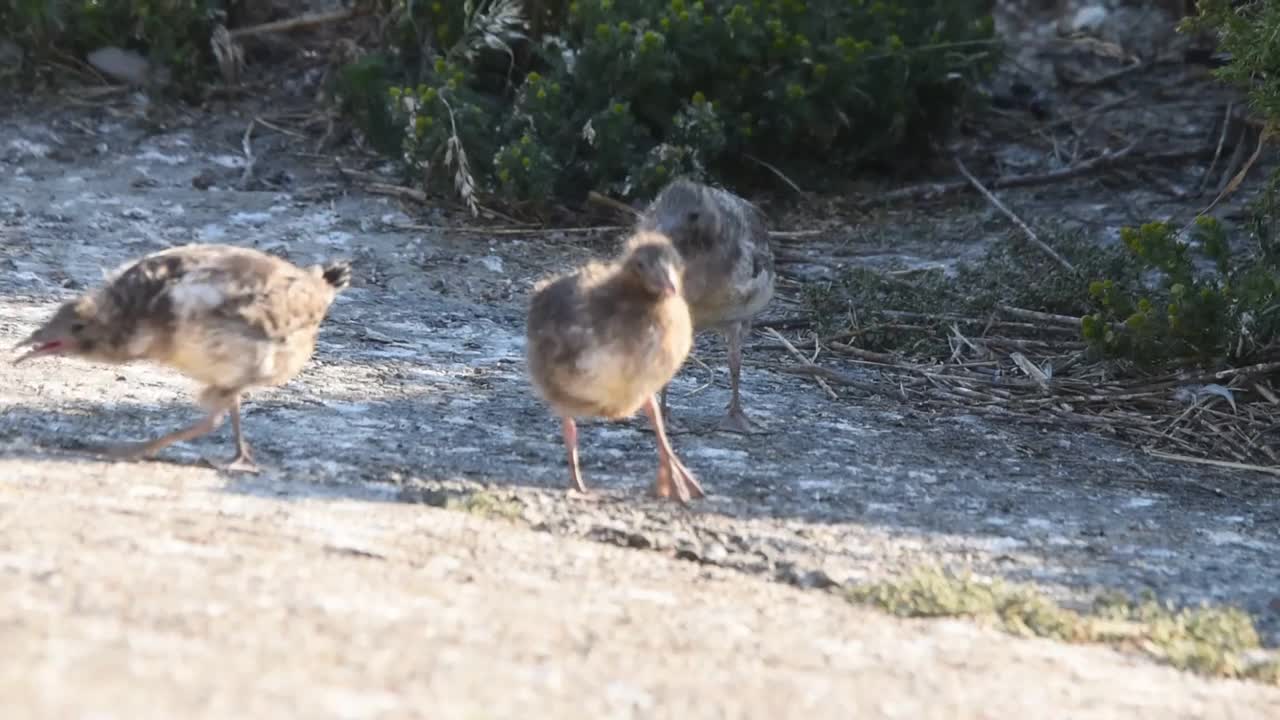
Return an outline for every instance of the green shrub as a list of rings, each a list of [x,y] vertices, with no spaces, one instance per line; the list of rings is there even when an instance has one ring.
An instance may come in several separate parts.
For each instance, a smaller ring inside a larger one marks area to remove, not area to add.
[[[997,243],[978,260],[958,264],[952,273],[918,273],[910,281],[863,268],[846,269],[833,282],[808,284],[803,295],[821,335],[855,332],[858,348],[937,358],[950,355],[949,329],[955,318],[996,318],[1002,305],[1079,318],[1081,337],[1098,357],[1128,360],[1148,369],[1189,364],[1249,363],[1264,360],[1280,341],[1280,245],[1269,221],[1274,189],[1260,200],[1249,225],[1235,229],[1235,248],[1229,231],[1211,216],[1198,218],[1184,241],[1177,228],[1161,222],[1120,229],[1120,245],[1101,247],[1080,232],[1046,231],[1054,247],[1077,267],[1078,273],[1069,273],[1041,253],[1027,253],[1022,242]],[[1050,340],[1078,342],[1077,338],[1055,331]]]
[[[1198,0],[1197,14],[1183,20],[1182,28],[1186,30],[1210,31],[1217,35],[1221,49],[1231,56],[1230,62],[1214,71],[1218,77],[1248,91],[1250,101],[1255,110],[1270,121],[1280,118],[1280,79],[1274,72],[1280,60],[1280,0],[1256,0],[1245,4],[1228,0]]]
[[[0,0],[0,34],[24,47],[31,55],[39,57],[55,49],[80,58],[98,47],[113,46],[138,50],[153,62],[169,71],[177,87],[189,87],[204,79],[211,59],[210,38],[213,27],[224,15],[224,2],[215,0]]]
[[[390,98],[408,159],[425,170],[458,180],[459,165],[440,162],[451,143],[465,149],[474,183],[515,200],[541,200],[596,189],[627,196],[647,194],[677,175],[722,176],[762,160],[808,177],[829,178],[831,173],[924,151],[932,136],[945,129],[970,80],[989,70],[993,60],[992,24],[980,1],[751,0],[712,2],[689,0],[576,0],[572,2],[492,0],[488,2],[393,3],[397,20],[391,43],[398,66]],[[525,9],[533,16],[527,33],[519,14]]]
[[[1104,278],[1090,282],[1089,295],[1096,309],[1082,319],[1082,332],[1087,342],[1108,356],[1123,357],[1147,363],[1210,362],[1217,360],[1246,361],[1274,342],[1280,329],[1280,256],[1274,243],[1264,239],[1254,251],[1233,257],[1226,231],[1216,219],[1205,216],[1198,218],[1191,231],[1191,244],[1180,241],[1175,228],[1163,223],[1149,223],[1138,228],[1122,228],[1121,238],[1141,267],[1156,277],[1145,287]],[[1193,255],[1193,244],[1201,250]]]

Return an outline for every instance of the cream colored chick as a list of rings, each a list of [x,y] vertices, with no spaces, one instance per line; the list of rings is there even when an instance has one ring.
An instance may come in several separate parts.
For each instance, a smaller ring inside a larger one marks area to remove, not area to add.
[[[196,424],[147,442],[110,448],[107,454],[119,458],[149,457],[175,442],[190,440],[213,431],[230,412],[237,453],[224,468],[254,472],[257,468],[241,430],[240,397],[249,388],[282,385],[297,376],[313,354],[319,329],[337,293],[350,284],[350,267],[345,261],[302,269],[282,259],[256,250],[232,246],[192,244],[153,253],[120,268],[105,284],[63,304],[49,321],[17,345],[31,349],[13,362],[17,363],[43,356],[72,356],[105,363],[120,364],[143,360],[168,366],[206,385],[199,401],[209,414]]]
[[[681,293],[683,266],[680,256],[665,236],[641,232],[630,238],[621,257],[610,263],[593,263],[536,287],[530,303],[527,325],[527,365],[532,384],[544,400],[561,416],[572,488],[586,492],[579,467],[576,417],[628,418],[643,408],[651,421],[658,441],[659,461],[655,490],[659,497],[675,497],[684,502],[704,494],[698,480],[677,457],[666,434],[656,396],[680,368],[692,345],[692,323],[689,309]]]

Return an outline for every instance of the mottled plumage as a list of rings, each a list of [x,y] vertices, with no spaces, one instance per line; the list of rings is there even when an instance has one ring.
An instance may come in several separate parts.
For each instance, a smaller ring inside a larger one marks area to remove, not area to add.
[[[754,430],[754,424],[742,410],[739,389],[742,343],[756,315],[768,304],[774,293],[776,273],[764,215],[756,206],[731,192],[680,178],[664,188],[638,220],[638,229],[660,233],[670,238],[686,264],[684,293],[693,319],[695,331],[714,330],[725,336],[728,347],[731,388],[731,398],[721,428],[742,432]],[[663,388],[663,410],[667,393]]]
[[[681,258],[665,237],[640,232],[630,239],[621,258],[611,263],[592,263],[575,271],[537,285],[531,298],[527,323],[527,363],[530,379],[538,393],[561,416],[573,488],[585,492],[578,464],[575,417],[627,418],[644,408],[656,430],[660,457],[656,492],[666,498],[673,493],[683,501],[703,494],[695,477],[683,466],[669,445],[655,397],[685,361],[692,343],[692,323],[687,304],[681,296]]]
[[[42,355],[69,355],[114,364],[144,360],[166,365],[206,385],[200,402],[210,413],[202,422],[151,442],[114,449],[113,454],[121,457],[150,456],[172,443],[209,433],[230,411],[238,451],[229,468],[254,469],[248,446],[240,432],[240,395],[249,388],[284,385],[301,371],[314,351],[319,329],[338,291],[350,285],[350,267],[344,262],[302,269],[282,259],[253,249],[221,245],[188,245],[157,252],[122,266],[101,286],[63,304],[52,318],[18,345],[33,348],[14,362]]]

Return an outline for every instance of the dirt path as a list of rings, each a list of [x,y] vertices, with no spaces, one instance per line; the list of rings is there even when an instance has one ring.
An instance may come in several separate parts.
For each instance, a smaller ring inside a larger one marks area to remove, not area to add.
[[[213,471],[173,472],[164,467],[2,460],[0,491],[0,690],[7,718],[452,717],[557,717],[948,718],[1266,718],[1280,710],[1280,690],[1191,678],[1104,650],[1014,639],[958,622],[901,622],[851,606],[833,597],[645,553],[548,535],[460,513],[382,501],[389,494],[371,487],[364,498],[326,497],[274,480],[235,492]]]
[[[254,186],[238,191],[244,118],[192,115],[149,127],[126,105],[92,111],[34,108],[0,126],[0,345],[12,344],[66,297],[127,258],[186,241],[250,244],[307,263],[336,255],[355,259],[357,284],[336,304],[313,365],[289,387],[250,398],[245,427],[268,473],[258,478],[221,477],[199,467],[199,457],[230,454],[226,433],[165,452],[162,462],[118,466],[89,460],[86,446],[154,435],[194,417],[186,382],[155,368],[46,362],[0,367],[0,532],[5,647],[23,648],[0,662],[13,704],[43,718],[79,713],[69,702],[172,716],[261,714],[300,703],[296,715],[350,717],[459,705],[453,717],[504,715],[490,703],[538,699],[551,717],[592,716],[579,693],[654,717],[737,702],[740,716],[848,715],[850,704],[869,703],[859,717],[994,717],[1042,702],[1063,708],[1064,717],[1158,716],[1259,717],[1280,691],[1195,679],[1104,651],[1016,641],[953,623],[914,625],[859,611],[824,593],[786,588],[868,580],[927,561],[1033,583],[1067,603],[1085,603],[1098,591],[1149,592],[1174,603],[1221,602],[1248,610],[1272,647],[1280,640],[1280,497],[1272,480],[1157,462],[1098,437],[1057,435],[960,416],[929,416],[885,398],[826,399],[805,380],[761,367],[784,356],[749,350],[743,392],[770,435],[688,434],[675,443],[713,495],[686,512],[647,499],[655,463],[652,439],[640,423],[583,426],[583,460],[596,502],[569,502],[557,424],[529,392],[521,362],[524,293],[539,274],[609,248],[614,238],[547,235],[490,237],[398,228],[412,221],[392,201],[345,190],[328,165],[291,154],[299,144],[280,134],[258,135]],[[698,350],[717,378],[692,365],[673,388],[675,414],[695,429],[716,419],[726,399],[722,346],[708,337]],[[485,487],[518,521],[498,526],[428,507]],[[69,672],[88,681],[74,693],[62,691]]]

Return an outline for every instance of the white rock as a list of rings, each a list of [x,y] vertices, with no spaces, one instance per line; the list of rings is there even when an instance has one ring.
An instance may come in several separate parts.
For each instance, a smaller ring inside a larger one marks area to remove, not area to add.
[[[1102,26],[1108,15],[1108,9],[1101,5],[1088,5],[1078,9],[1071,22],[1071,29],[1075,32],[1090,32],[1095,31]]]
[[[141,84],[146,80],[150,70],[150,64],[146,59],[136,52],[112,46],[108,46],[89,52],[86,58],[91,65],[104,74],[117,80],[132,84]]]

